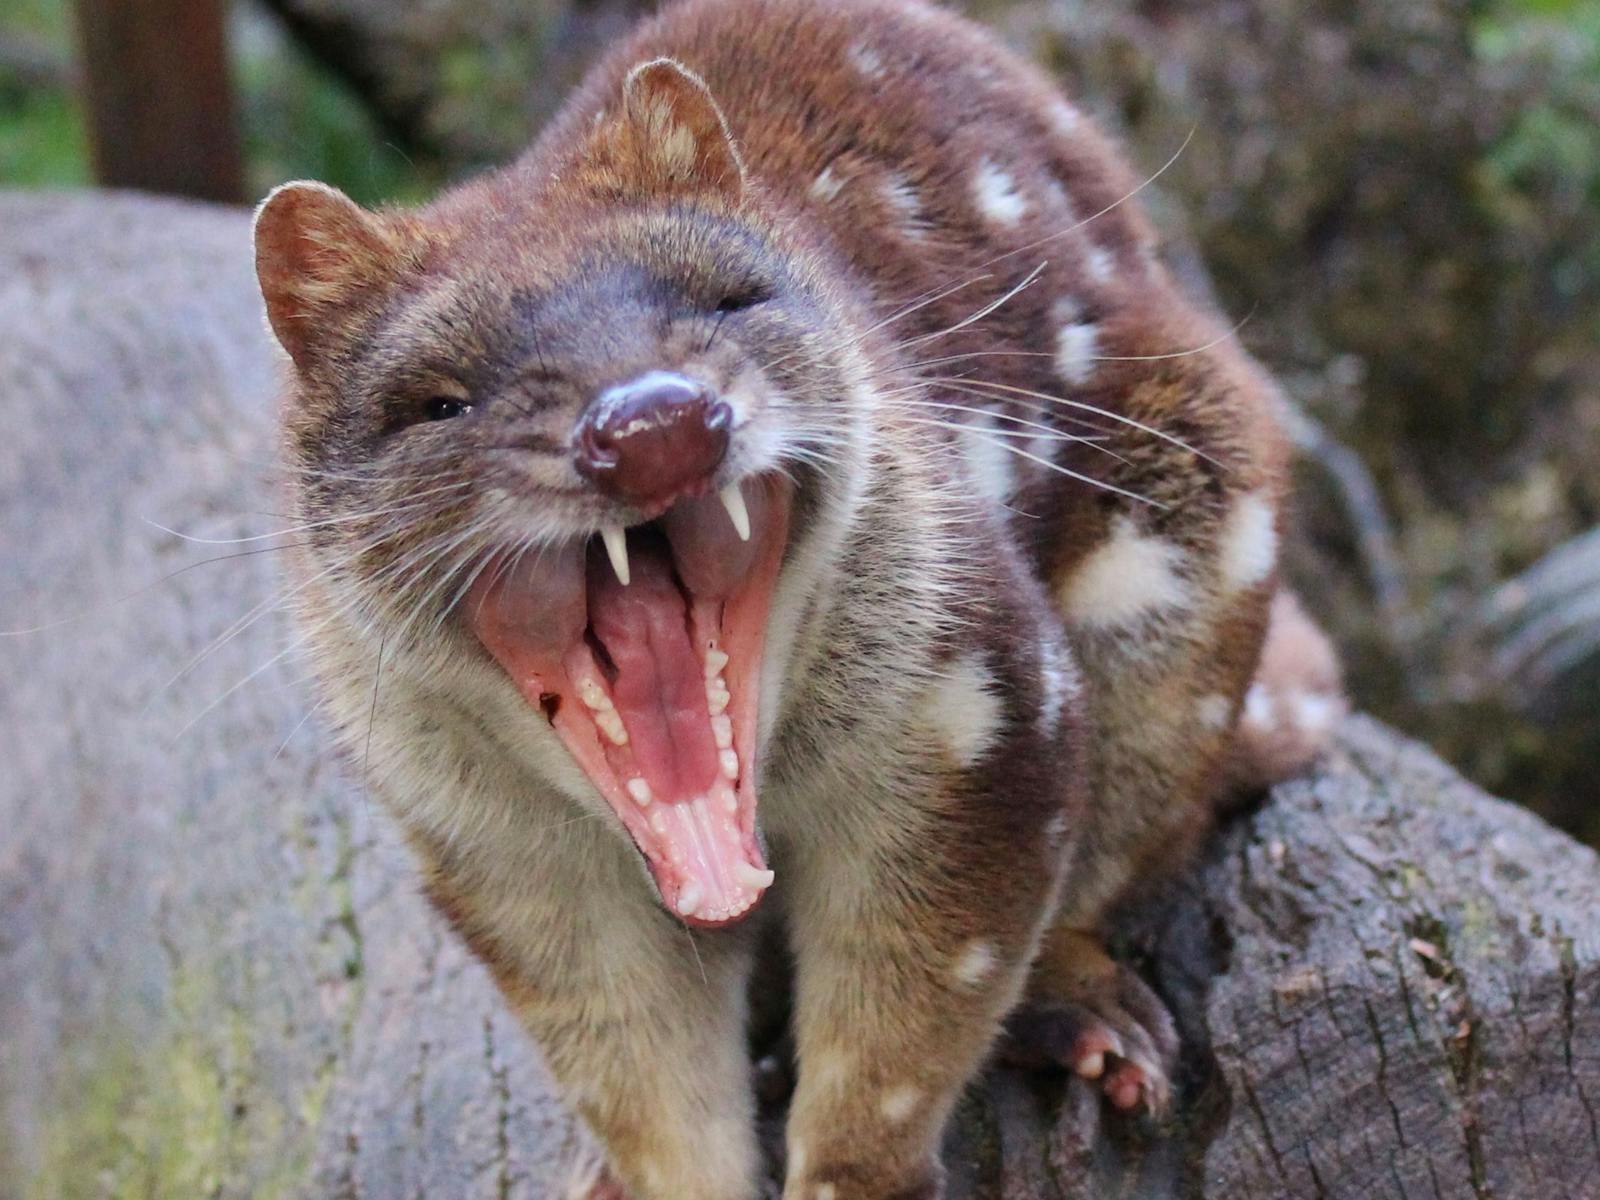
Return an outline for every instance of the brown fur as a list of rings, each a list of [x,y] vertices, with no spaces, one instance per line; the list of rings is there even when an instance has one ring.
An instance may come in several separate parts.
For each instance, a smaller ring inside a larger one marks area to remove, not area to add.
[[[1155,255],[1154,235],[1132,199],[1139,181],[1044,79],[970,26],[911,0],[688,0],[646,23],[599,66],[520,161],[409,213],[366,214],[328,189],[292,186],[263,206],[256,245],[268,316],[295,366],[283,415],[292,504],[310,528],[294,587],[316,669],[345,744],[410,833],[435,903],[489,966],[573,1104],[606,1145],[608,1195],[626,1187],[635,1200],[751,1200],[756,1164],[742,997],[758,939],[785,938],[794,962],[798,1081],[789,1122],[788,1200],[884,1200],[938,1194],[940,1131],[961,1088],[1024,993],[1061,1046],[1117,1033],[1127,1054],[1104,1074],[1112,1099],[1164,1100],[1173,1043],[1160,1003],[1104,955],[1091,933],[1120,899],[1174,867],[1205,832],[1224,781],[1303,763],[1326,729],[1291,728],[1297,715],[1326,715],[1337,691],[1325,645],[1276,595],[1286,445],[1270,405],[1271,387],[1223,328],[1183,296]],[[508,526],[532,545],[644,519],[599,496],[574,474],[566,451],[574,422],[591,397],[654,367],[696,372],[721,391],[743,397],[726,477],[781,469],[796,481],[794,530],[769,625],[761,820],[778,877],[762,918],[692,937],[656,902],[615,820],[574,777],[569,760],[462,624],[453,604]],[[1283,703],[1271,742],[1236,732],[1241,707],[1260,716],[1260,696]],[[472,422],[422,423],[440,397],[476,404]],[[1273,632],[1255,709],[1246,702],[1270,619]]]

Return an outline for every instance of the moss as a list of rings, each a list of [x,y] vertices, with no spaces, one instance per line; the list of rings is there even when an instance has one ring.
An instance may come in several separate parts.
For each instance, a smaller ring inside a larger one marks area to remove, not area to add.
[[[257,1065],[266,1049],[249,1014],[219,1002],[213,982],[198,975],[179,975],[171,990],[168,1028],[156,1037],[124,1031],[102,1035],[86,1057],[90,1065],[63,1087],[45,1125],[39,1151],[41,1167],[24,1194],[32,1200],[152,1200],[237,1197],[264,1200],[293,1194],[300,1185],[312,1151],[312,1137],[332,1082],[331,1069],[320,1069],[290,1105],[274,1101],[270,1088],[254,1085]]]

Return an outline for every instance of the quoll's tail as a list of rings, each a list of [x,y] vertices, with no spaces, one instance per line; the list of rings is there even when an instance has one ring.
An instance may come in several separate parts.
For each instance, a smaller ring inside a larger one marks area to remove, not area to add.
[[[1262,656],[1239,717],[1229,772],[1230,794],[1256,791],[1304,771],[1322,751],[1348,710],[1337,656],[1329,639],[1305,613],[1292,592],[1280,591],[1274,599]]]

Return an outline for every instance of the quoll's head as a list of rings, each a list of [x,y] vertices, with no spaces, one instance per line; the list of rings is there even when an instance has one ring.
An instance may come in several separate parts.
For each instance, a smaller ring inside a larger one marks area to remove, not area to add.
[[[286,184],[262,203],[255,225],[257,270],[271,327],[293,362],[294,384],[284,410],[285,455],[319,586],[387,659],[424,664],[466,653],[493,665],[487,675],[520,694],[526,736],[577,762],[591,787],[582,797],[632,838],[668,909],[697,924],[720,924],[743,916],[771,882],[758,833],[755,785],[761,667],[775,595],[785,590],[798,543],[838,527],[864,435],[849,396],[866,385],[856,326],[797,237],[750,184],[723,115],[701,80],[678,64],[660,59],[633,69],[615,103],[542,159],[477,183],[414,212],[368,212],[323,184]]]

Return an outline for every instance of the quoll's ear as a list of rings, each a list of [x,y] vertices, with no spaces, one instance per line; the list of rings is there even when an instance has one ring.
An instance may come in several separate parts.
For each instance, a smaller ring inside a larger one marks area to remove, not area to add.
[[[259,206],[253,223],[256,271],[271,329],[298,367],[304,369],[359,318],[363,305],[380,296],[399,279],[408,262],[406,239],[392,221],[363,209],[335,188],[317,182],[292,182],[276,188]]]
[[[586,164],[594,182],[603,189],[624,195],[709,193],[737,202],[744,189],[744,168],[724,116],[703,79],[675,60],[660,57],[635,67],[624,82],[621,111],[602,120],[594,133]]]

